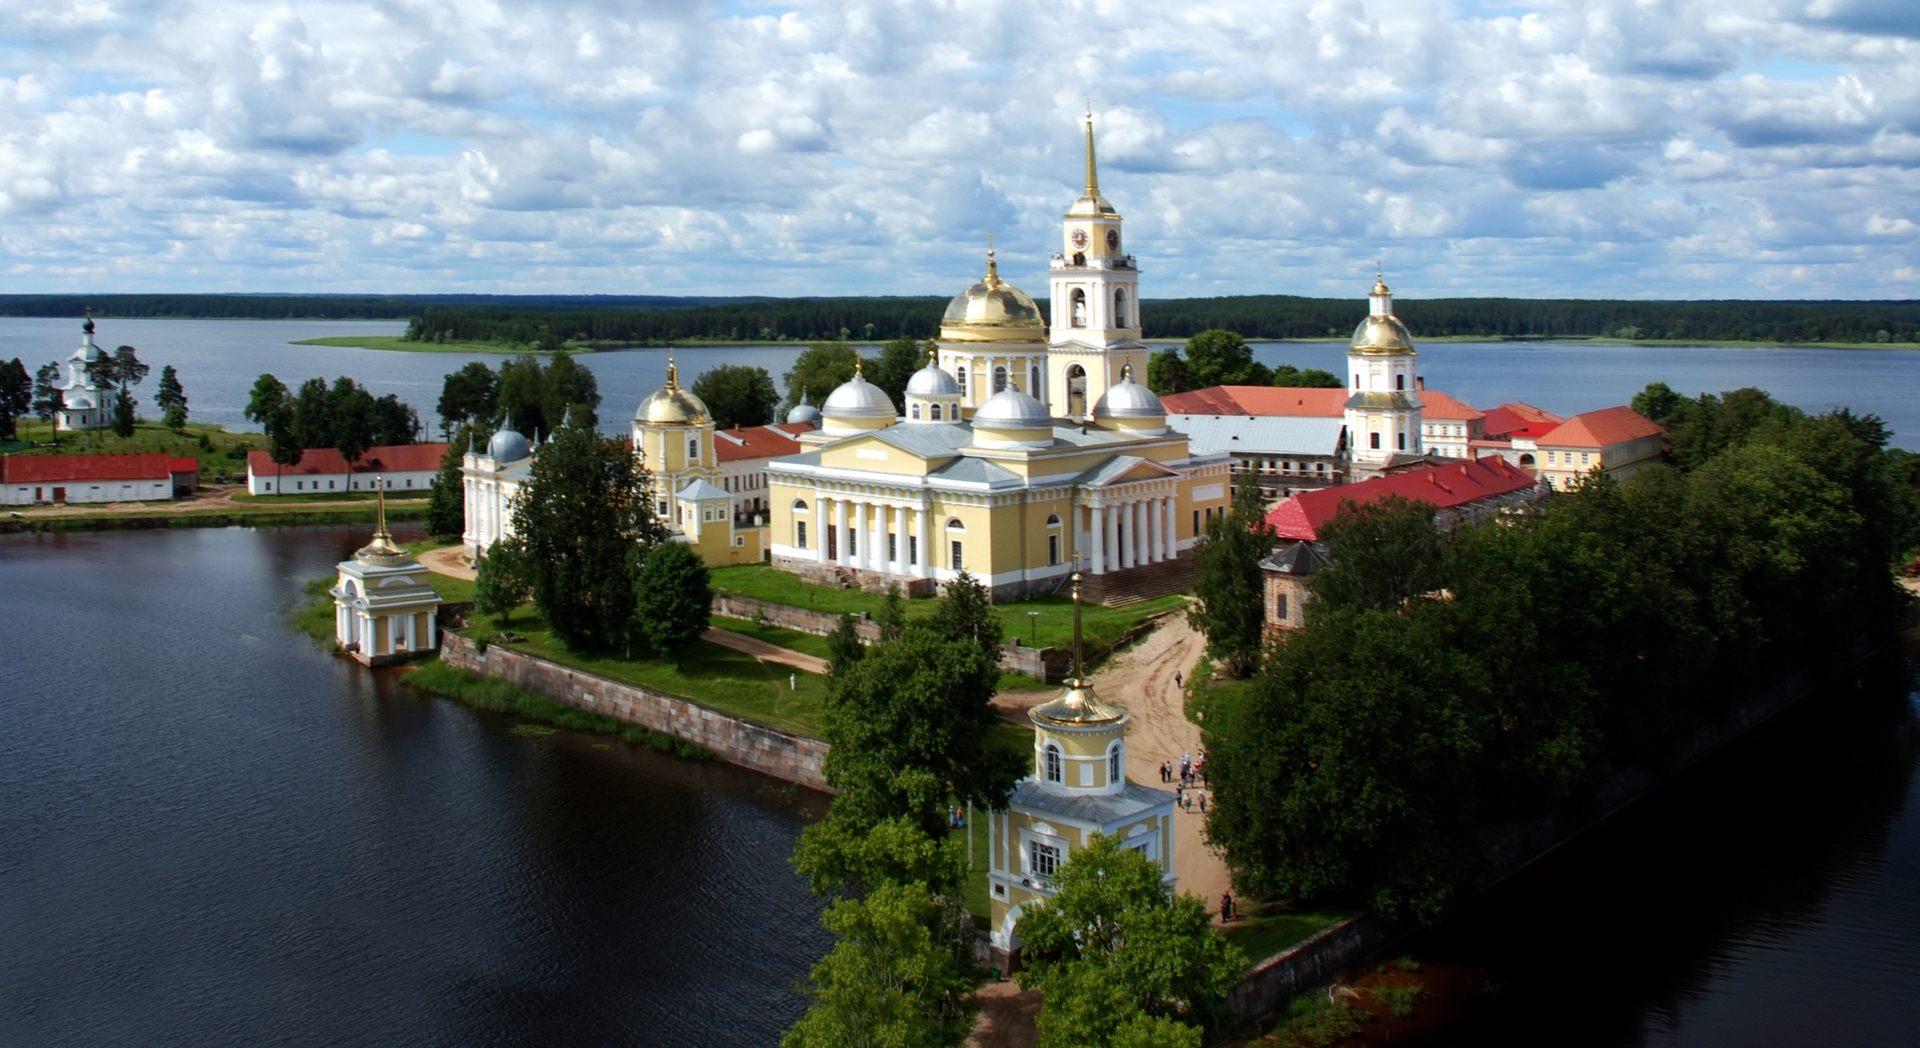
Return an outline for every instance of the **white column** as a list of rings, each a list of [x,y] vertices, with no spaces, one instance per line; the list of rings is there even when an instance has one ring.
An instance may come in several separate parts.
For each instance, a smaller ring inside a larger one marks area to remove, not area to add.
[[[848,545],[846,541],[847,525],[847,503],[837,497],[834,501],[834,539],[836,547],[834,561],[838,564],[845,565],[849,563]]]
[[[1089,529],[1091,537],[1091,556],[1092,574],[1105,575],[1105,553],[1106,545],[1104,541],[1104,507],[1089,507],[1088,511],[1090,516]]]
[[[864,568],[870,559],[870,535],[867,528],[867,504],[863,501],[853,503],[853,535],[857,536],[856,541],[850,544],[850,565],[857,569]]]
[[[1138,541],[1138,533],[1135,509],[1136,503],[1129,502],[1117,507],[1119,543],[1118,558],[1120,568],[1129,569],[1136,566],[1136,553]]]
[[[1148,564],[1157,559],[1153,555],[1153,529],[1151,520],[1153,504],[1151,500],[1142,499],[1138,504],[1138,518],[1140,522],[1140,550],[1139,563]]]
[[[828,517],[826,506],[828,501],[816,487],[812,501],[813,511],[811,515],[810,526],[813,533],[810,537],[816,562],[822,564],[826,563],[826,524]]]
[[[1176,525],[1175,514],[1176,500],[1174,496],[1165,496],[1160,500],[1158,508],[1162,517],[1163,559],[1172,560],[1177,558]]]
[[[913,515],[915,519],[916,556],[912,572],[913,578],[929,578],[928,570],[930,513],[929,508],[923,504],[915,509]]]
[[[908,515],[904,506],[891,506],[891,532],[895,537],[895,549],[891,567],[892,573],[904,576],[908,574],[907,550],[909,536]]]
[[[1101,513],[1104,535],[1104,547],[1102,560],[1109,570],[1116,570],[1120,567],[1117,507],[1103,506]]]
[[[1153,564],[1164,560],[1163,523],[1161,512],[1160,500],[1156,498],[1144,502],[1147,517],[1148,545],[1148,561]]]
[[[1145,504],[1142,500],[1133,502],[1129,508],[1129,518],[1132,524],[1129,550],[1133,555],[1134,566],[1141,566],[1147,563],[1146,553],[1145,512]]]

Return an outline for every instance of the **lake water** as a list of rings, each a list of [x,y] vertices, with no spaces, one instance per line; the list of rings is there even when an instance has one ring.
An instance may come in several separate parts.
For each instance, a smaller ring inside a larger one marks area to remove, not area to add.
[[[1421,348],[1421,371],[1430,387],[1482,408],[1517,399],[1563,415],[1625,403],[1649,381],[1664,381],[1686,395],[1756,386],[1811,412],[1841,406],[1881,416],[1895,431],[1898,445],[1920,451],[1920,352],[1905,350],[1760,349],[1671,345],[1606,345],[1583,343],[1432,343]],[[194,418],[238,429],[253,428],[241,417],[254,379],[270,371],[292,386],[309,377],[349,375],[381,394],[392,392],[413,405],[431,427],[444,375],[472,359],[498,366],[497,354],[409,353],[289,344],[297,340],[343,334],[401,334],[405,324],[395,322],[129,320],[101,319],[97,339],[104,346],[133,344],[154,368],[173,363],[187,389]],[[603,399],[600,414],[604,428],[616,429],[645,397],[662,385],[668,349],[633,349],[586,355],[578,358],[595,373]],[[49,360],[63,360],[79,342],[78,322],[68,319],[0,318],[0,359],[21,358],[30,371]],[[675,348],[684,383],[718,363],[764,366],[778,384],[804,345]],[[1345,346],[1337,343],[1265,343],[1255,346],[1258,359],[1344,373]],[[141,403],[148,405],[156,378],[149,378]]]
[[[366,541],[365,529],[201,530],[0,537],[0,598],[6,619],[0,679],[0,1045],[398,1045],[769,1046],[805,1006],[793,987],[829,945],[814,897],[786,863],[800,828],[825,808],[819,796],[731,766],[689,762],[590,736],[514,733],[514,721],[410,690],[393,671],[372,672],[324,652],[284,623],[299,586]]]

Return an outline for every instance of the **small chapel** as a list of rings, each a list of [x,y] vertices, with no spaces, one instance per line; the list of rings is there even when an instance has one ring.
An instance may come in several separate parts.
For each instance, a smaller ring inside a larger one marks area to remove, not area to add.
[[[385,478],[376,479],[378,514],[376,531],[371,541],[349,560],[339,563],[337,585],[330,590],[336,609],[336,641],[343,651],[369,667],[386,665],[429,654],[438,646],[437,611],[441,598],[430,582],[431,570],[414,559],[409,551],[394,544],[386,523],[384,501]]]
[[[64,403],[56,416],[55,427],[61,431],[80,431],[106,429],[110,424],[111,410],[107,395],[94,380],[88,370],[89,365],[101,359],[105,354],[95,343],[96,322],[89,314],[83,322],[81,345],[68,357],[68,377],[60,387]]]
[[[1024,909],[1053,896],[1052,877],[1074,850],[1087,844],[1093,832],[1121,838],[1123,845],[1160,864],[1169,888],[1177,879],[1174,845],[1174,793],[1126,780],[1126,734],[1131,718],[1128,710],[1100,699],[1086,676],[1082,654],[1080,574],[1071,578],[1074,607],[1073,673],[1059,696],[1028,711],[1034,730],[1034,761],[1031,774],[1015,785],[1005,811],[990,813],[989,888],[991,946],[999,968],[1010,971],[1020,943],[1015,930]]]

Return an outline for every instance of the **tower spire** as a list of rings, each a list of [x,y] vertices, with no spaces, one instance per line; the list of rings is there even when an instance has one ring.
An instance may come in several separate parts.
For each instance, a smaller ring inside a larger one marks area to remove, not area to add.
[[[987,267],[983,282],[988,288],[996,288],[1002,283],[997,272],[996,252],[993,246],[993,233],[989,231],[989,249],[987,253]]]
[[[667,369],[667,375],[666,388],[671,391],[676,391],[680,388],[677,379],[677,368],[674,357],[670,354]]]
[[[1093,125],[1093,121],[1089,99],[1087,103],[1085,122],[1086,146],[1086,182],[1085,195],[1096,198],[1098,194]]]
[[[1076,571],[1072,576],[1073,628],[1074,686],[1079,686],[1084,680],[1084,666],[1082,650],[1080,573]]]

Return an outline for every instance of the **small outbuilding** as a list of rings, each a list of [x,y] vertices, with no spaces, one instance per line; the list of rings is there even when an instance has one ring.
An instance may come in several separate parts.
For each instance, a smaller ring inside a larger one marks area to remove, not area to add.
[[[336,606],[336,640],[344,651],[366,665],[381,666],[425,655],[437,647],[437,612],[440,596],[430,583],[430,570],[416,561],[407,550],[394,545],[384,520],[384,477],[375,488],[380,493],[377,530],[371,542],[357,552],[351,560],[339,563],[337,584],[330,592]]]
[[[174,486],[168,455],[158,454],[0,456],[0,504],[13,505],[97,503],[166,500],[173,498]]]

